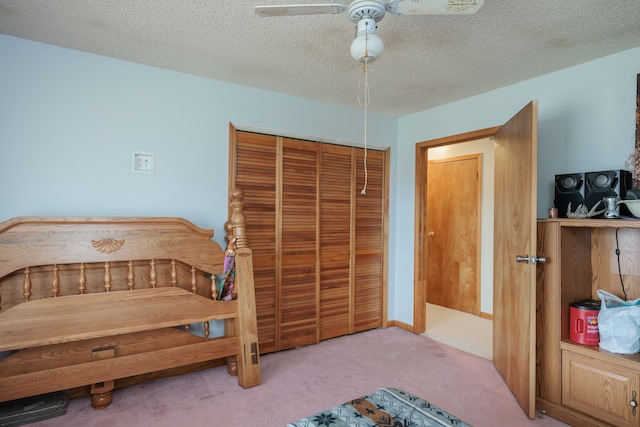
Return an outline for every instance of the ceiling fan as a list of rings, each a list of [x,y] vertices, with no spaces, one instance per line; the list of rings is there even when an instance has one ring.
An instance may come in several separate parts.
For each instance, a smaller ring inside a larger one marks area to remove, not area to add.
[[[364,184],[361,194],[366,194],[367,180],[367,106],[369,102],[369,90],[367,74],[368,63],[372,62],[383,53],[384,45],[380,37],[376,35],[377,23],[384,17],[387,12],[393,15],[458,14],[474,14],[483,4],[484,0],[353,0],[346,5],[339,3],[278,5],[255,7],[255,13],[262,17],[275,17],[301,15],[332,14],[347,12],[349,20],[356,24],[356,36],[351,45],[351,55],[355,60],[363,63],[364,79]],[[360,104],[360,84],[358,84],[358,101]]]
[[[338,3],[318,4],[302,4],[259,6],[255,7],[255,13],[262,17],[275,17],[301,15],[328,14],[338,14],[346,11],[349,19],[356,24],[356,36],[351,47],[351,55],[359,62],[372,62],[382,54],[384,47],[383,42],[376,33],[377,23],[384,17],[387,12],[394,16],[401,15],[459,14],[474,14],[483,4],[484,0],[355,0],[346,5]]]

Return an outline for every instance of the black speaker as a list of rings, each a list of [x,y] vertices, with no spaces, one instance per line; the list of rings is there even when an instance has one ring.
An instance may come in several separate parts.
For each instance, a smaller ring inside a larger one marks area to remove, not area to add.
[[[567,213],[570,203],[572,211],[575,211],[578,206],[584,204],[583,185],[584,182],[583,173],[571,173],[569,174],[565,174],[555,175],[555,188],[554,207],[558,208],[558,217],[567,217]]]
[[[628,191],[632,190],[633,182],[631,172],[626,170],[608,170],[610,171],[589,172],[585,173],[585,207],[589,210],[605,197],[618,197],[625,199]],[[632,216],[625,204],[620,205],[620,215],[627,216]],[[601,204],[596,210],[600,210],[604,208],[604,204]]]

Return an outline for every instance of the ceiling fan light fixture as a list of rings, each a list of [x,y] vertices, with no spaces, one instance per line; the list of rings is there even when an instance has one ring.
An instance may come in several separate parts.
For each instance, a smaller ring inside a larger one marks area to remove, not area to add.
[[[357,35],[351,45],[351,54],[354,59],[359,62],[372,62],[382,54],[384,50],[384,44],[381,38],[376,33],[376,23],[371,17],[364,17],[357,22]]]

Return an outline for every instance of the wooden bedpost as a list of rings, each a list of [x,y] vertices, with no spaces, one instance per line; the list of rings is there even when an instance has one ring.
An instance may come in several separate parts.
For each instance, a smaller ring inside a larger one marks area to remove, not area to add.
[[[241,348],[239,359],[237,364],[238,380],[240,385],[245,388],[261,384],[260,371],[255,297],[252,252],[248,245],[248,241],[246,233],[246,219],[243,212],[244,202],[244,191],[236,188],[231,191],[231,215],[230,222],[236,242],[235,261],[235,288],[238,296],[239,314],[235,327],[240,336]]]
[[[237,358],[234,354],[233,356],[226,357],[225,362],[226,360],[228,374],[233,376],[237,376]],[[225,247],[229,248],[232,243],[233,238],[234,240],[233,227],[230,220],[225,223],[224,227],[225,231],[225,239],[227,246]],[[236,336],[235,325],[234,320],[226,320],[224,324],[226,336]],[[212,285],[215,286],[215,283]],[[216,295],[216,299],[218,298]]]

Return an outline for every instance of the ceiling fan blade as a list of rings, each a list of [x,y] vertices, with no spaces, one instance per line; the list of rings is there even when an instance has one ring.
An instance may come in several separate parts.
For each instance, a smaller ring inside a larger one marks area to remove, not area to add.
[[[411,15],[434,14],[472,14],[478,11],[483,4],[484,0],[391,0],[387,6],[387,10],[393,15]]]
[[[259,6],[255,7],[255,13],[262,17],[283,16],[308,15],[319,14],[335,14],[343,12],[346,10],[346,6],[341,4],[297,4],[293,5],[285,5]]]

